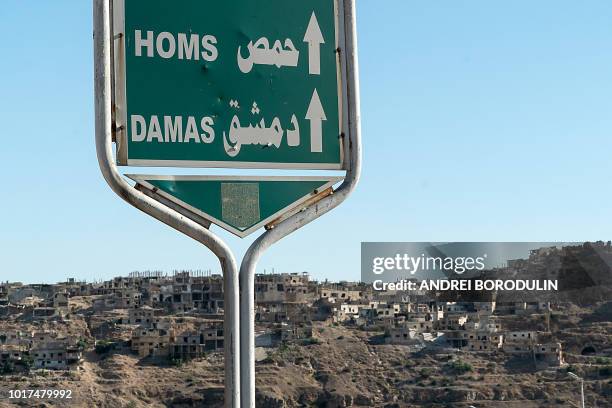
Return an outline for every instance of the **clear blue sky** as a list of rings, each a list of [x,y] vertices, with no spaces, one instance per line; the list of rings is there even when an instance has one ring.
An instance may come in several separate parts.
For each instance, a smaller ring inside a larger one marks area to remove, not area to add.
[[[360,0],[358,6],[364,154],[363,179],[357,191],[344,205],[277,244],[261,259],[260,270],[309,271],[319,278],[359,280],[360,241],[570,241],[608,239],[612,236],[612,189],[610,185],[612,136],[612,1],[452,1]],[[4,0],[0,11],[1,55],[0,71],[1,167],[4,176],[0,209],[0,280],[55,281],[70,277],[100,279],[140,269],[208,268],[218,271],[217,261],[205,248],[125,204],[108,189],[99,172],[94,150],[94,136],[91,2],[86,0],[36,1]],[[241,240],[220,231],[240,257],[252,239]]]

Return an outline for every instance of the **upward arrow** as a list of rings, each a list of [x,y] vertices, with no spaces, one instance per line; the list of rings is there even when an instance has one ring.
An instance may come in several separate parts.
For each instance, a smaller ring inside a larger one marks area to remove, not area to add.
[[[311,126],[311,152],[322,152],[322,121],[327,120],[323,107],[316,89],[315,89],[308,109],[305,118],[310,121]]]
[[[313,12],[308,25],[303,41],[308,43],[309,51],[309,74],[316,75],[320,75],[320,48],[325,42],[316,17],[315,13]]]

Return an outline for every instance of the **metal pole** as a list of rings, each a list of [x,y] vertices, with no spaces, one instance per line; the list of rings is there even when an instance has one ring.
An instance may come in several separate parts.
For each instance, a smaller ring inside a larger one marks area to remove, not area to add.
[[[343,5],[344,9],[345,39],[346,65],[345,70],[348,87],[347,103],[348,107],[348,156],[349,164],[345,179],[339,188],[332,194],[311,206],[281,222],[260,236],[248,249],[241,264],[240,273],[240,287],[241,335],[240,339],[241,353],[241,401],[243,408],[255,408],[255,359],[254,350],[255,346],[254,335],[255,306],[254,283],[257,262],[265,250],[276,242],[338,206],[352,193],[359,180],[361,168],[361,137],[359,83],[355,5],[355,0],[344,0]]]
[[[584,386],[584,379],[581,377],[580,377],[574,373],[570,372],[567,372],[567,373],[571,379],[572,378],[573,380],[580,381],[581,387],[581,404],[582,408],[585,408]]]
[[[203,226],[167,207],[131,186],[119,173],[114,159],[111,123],[111,59],[112,35],[110,25],[110,7],[109,0],[93,0],[94,10],[94,72],[95,94],[95,132],[97,156],[102,174],[113,191],[128,203],[169,226],[196,240],[209,248],[219,259],[224,276],[224,331],[225,379],[225,408],[240,408],[240,359],[238,310],[239,300],[237,263],[228,246],[218,237]]]

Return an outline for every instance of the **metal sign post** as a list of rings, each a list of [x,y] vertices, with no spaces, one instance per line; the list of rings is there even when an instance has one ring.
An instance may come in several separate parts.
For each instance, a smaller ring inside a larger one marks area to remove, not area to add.
[[[240,404],[239,386],[240,382],[239,373],[240,351],[239,346],[238,291],[238,276],[235,258],[229,248],[223,241],[204,226],[131,186],[119,173],[114,160],[112,131],[111,72],[111,49],[110,6],[108,0],[94,0],[94,61],[95,101],[95,135],[98,160],[103,176],[113,191],[130,204],[135,207],[208,247],[219,259],[224,277],[224,303],[225,407],[239,408]]]
[[[113,190],[133,206],[209,247],[220,260],[225,282],[225,358],[226,370],[225,395],[227,407],[255,407],[254,316],[254,279],[257,260],[269,246],[341,204],[354,189],[360,176],[361,153],[355,10],[355,0],[286,0],[215,2],[196,0],[94,0],[96,119],[96,143],[101,171]],[[136,185],[130,185],[119,172],[117,166],[216,167],[247,169],[327,170],[347,173],[322,176],[183,176],[127,175]],[[242,238],[265,226],[266,232],[249,247],[240,270],[240,295],[236,261],[227,245],[208,230],[213,223]],[[239,324],[238,308],[242,313]]]
[[[257,262],[265,250],[273,244],[341,204],[355,188],[359,180],[361,168],[361,136],[359,83],[355,4],[354,0],[339,1],[344,29],[339,51],[346,53],[342,70],[348,89],[345,100],[348,137],[347,154],[347,172],[343,183],[330,195],[281,222],[265,232],[250,246],[245,255],[240,268],[240,282],[241,294],[240,298],[241,320],[241,398],[243,408],[255,408],[255,344],[254,333],[255,311],[255,294],[254,285]]]

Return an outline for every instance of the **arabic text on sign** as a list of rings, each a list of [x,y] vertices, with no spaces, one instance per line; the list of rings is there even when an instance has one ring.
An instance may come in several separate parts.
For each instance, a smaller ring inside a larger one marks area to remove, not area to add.
[[[238,48],[237,59],[239,69],[244,73],[249,73],[255,64],[264,65],[273,65],[279,68],[284,66],[291,67],[297,67],[299,58],[299,50],[298,52],[290,38],[285,39],[283,47],[280,40],[276,40],[271,49],[269,41],[266,37],[262,37],[254,43],[250,41],[247,47],[249,55],[245,58],[242,55],[242,51],[241,47]]]

